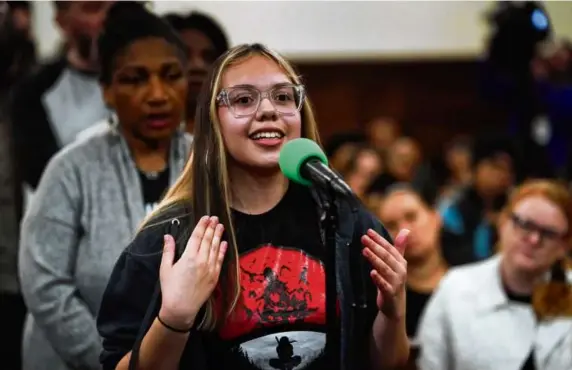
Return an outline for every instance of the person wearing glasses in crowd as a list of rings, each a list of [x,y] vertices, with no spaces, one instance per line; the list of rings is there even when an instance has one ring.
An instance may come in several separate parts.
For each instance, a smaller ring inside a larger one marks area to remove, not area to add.
[[[108,124],[108,129],[71,144],[54,156],[48,165],[23,221],[19,261],[19,272],[23,294],[29,313],[25,329],[23,351],[24,370],[48,369],[53,370],[82,369],[100,369],[101,340],[96,327],[96,317],[104,290],[114,264],[140,223],[182,171],[190,152],[190,141],[184,132],[184,123],[187,84],[185,47],[168,24],[145,10],[142,5],[134,2],[118,2],[111,9],[98,42],[101,71],[100,80],[106,104],[116,112],[117,120]]]
[[[565,186],[548,180],[537,180],[523,184],[514,191],[499,218],[499,253],[489,259],[449,270],[430,300],[421,321],[417,337],[421,350],[418,366],[422,370],[461,369],[466,370],[497,369],[546,370],[572,369],[572,296],[570,276],[566,276],[564,261],[571,249],[572,197]],[[564,287],[557,296],[545,301],[542,297],[553,283]],[[551,311],[561,305],[564,309],[545,316],[546,304]]]
[[[192,158],[174,187],[170,190],[157,210],[142,226],[134,240],[121,255],[110,278],[99,312],[98,327],[103,340],[104,351],[101,358],[104,369],[182,369],[205,370],[245,369],[334,369],[338,368],[353,369],[379,369],[392,368],[408,360],[409,345],[405,329],[404,282],[407,273],[403,250],[407,242],[407,230],[398,235],[393,246],[390,237],[378,220],[361,206],[354,214],[348,204],[340,202],[340,223],[335,248],[338,252],[339,322],[326,322],[324,256],[323,199],[311,189],[292,183],[280,172],[278,161],[280,150],[286,142],[303,136],[319,143],[317,124],[303,86],[292,66],[282,56],[260,44],[235,46],[215,62],[200,97],[195,125]],[[326,325],[341,325],[336,364],[326,363],[324,352]],[[357,310],[351,307],[359,290],[367,305]]]

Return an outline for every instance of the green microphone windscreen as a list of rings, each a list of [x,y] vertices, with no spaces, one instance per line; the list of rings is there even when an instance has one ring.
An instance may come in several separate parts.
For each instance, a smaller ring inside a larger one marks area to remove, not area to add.
[[[323,151],[317,143],[309,139],[303,138],[288,141],[281,149],[279,157],[279,165],[284,175],[289,179],[297,183],[307,186],[311,186],[313,184],[302,177],[300,172],[303,166],[309,158],[314,158],[320,161],[326,165],[328,165],[328,159]]]

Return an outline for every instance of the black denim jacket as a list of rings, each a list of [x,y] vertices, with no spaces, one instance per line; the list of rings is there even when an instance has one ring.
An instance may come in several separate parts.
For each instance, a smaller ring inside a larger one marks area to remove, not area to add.
[[[116,264],[103,297],[97,321],[98,330],[103,339],[103,351],[100,358],[104,370],[114,369],[117,364],[129,351],[133,350],[135,359],[142,340],[158,313],[160,306],[159,270],[164,234],[171,234],[177,243],[186,243],[192,229],[190,222],[190,209],[183,207],[177,207],[141,231],[122,254]],[[336,268],[338,297],[340,304],[340,316],[341,326],[339,370],[364,369],[369,368],[369,344],[373,322],[377,314],[376,299],[376,289],[369,276],[371,266],[362,255],[361,237],[371,228],[391,242],[390,236],[378,220],[361,205],[354,209],[344,202],[336,202],[338,210],[338,225],[336,235]],[[190,336],[180,362],[180,369],[209,370],[207,360],[204,349],[208,344],[209,333],[193,331]],[[316,192],[312,192],[315,203],[319,210],[322,222],[325,217],[324,204],[321,198]],[[322,238],[325,243],[325,231],[321,222]]]

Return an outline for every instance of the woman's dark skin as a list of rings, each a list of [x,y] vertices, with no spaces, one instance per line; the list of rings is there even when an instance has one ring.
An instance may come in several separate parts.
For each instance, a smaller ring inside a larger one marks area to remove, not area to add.
[[[103,84],[105,102],[116,111],[120,122],[119,127],[127,141],[137,166],[140,170],[148,172],[162,170],[166,167],[172,133],[180,126],[184,116],[188,85],[184,66],[180,54],[174,46],[159,38],[145,38],[137,41],[130,45],[115,61],[115,69],[110,85]]]

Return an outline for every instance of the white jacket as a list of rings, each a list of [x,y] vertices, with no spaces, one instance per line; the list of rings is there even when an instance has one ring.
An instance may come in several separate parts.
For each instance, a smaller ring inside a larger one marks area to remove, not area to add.
[[[421,320],[417,338],[421,353],[418,360],[418,369],[423,370],[517,370],[521,368],[533,348],[537,370],[572,370],[572,318],[560,318],[537,322],[532,306],[516,302],[509,301],[503,289],[500,277],[500,256],[495,256],[487,260],[453,269],[444,277],[428,304]]]

